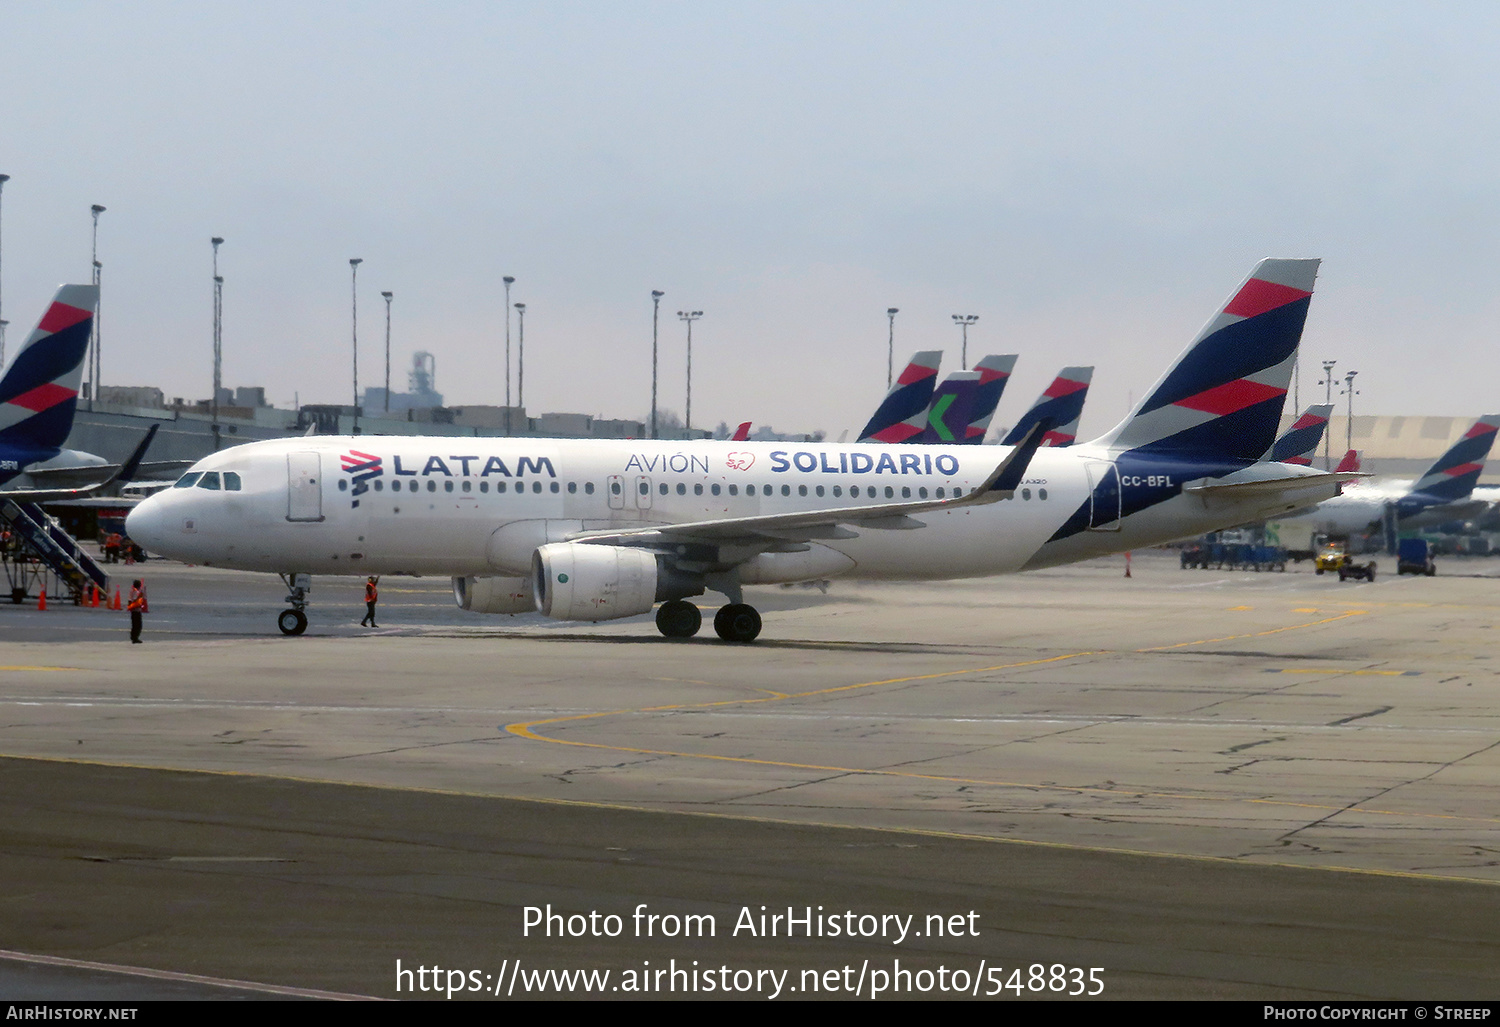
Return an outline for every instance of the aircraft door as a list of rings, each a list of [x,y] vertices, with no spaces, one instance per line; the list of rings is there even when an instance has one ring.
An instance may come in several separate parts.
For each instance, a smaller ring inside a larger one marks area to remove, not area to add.
[[[649,510],[652,506],[652,483],[649,476],[636,476],[636,505],[638,509]]]
[[[625,502],[623,477],[619,475],[610,475],[607,480],[608,500],[609,509],[620,510],[624,508]]]
[[[288,453],[288,502],[287,521],[318,522],[324,519],[321,500],[322,490],[320,467],[320,454],[314,450]]]
[[[1090,531],[1121,531],[1121,490],[1117,469],[1113,463],[1091,462],[1086,465],[1091,493]]]

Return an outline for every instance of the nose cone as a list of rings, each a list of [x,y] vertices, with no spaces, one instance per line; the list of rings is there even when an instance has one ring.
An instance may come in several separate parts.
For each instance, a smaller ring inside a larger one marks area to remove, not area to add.
[[[127,536],[142,547],[160,552],[165,541],[163,503],[157,496],[151,496],[139,503],[127,516],[125,524]]]

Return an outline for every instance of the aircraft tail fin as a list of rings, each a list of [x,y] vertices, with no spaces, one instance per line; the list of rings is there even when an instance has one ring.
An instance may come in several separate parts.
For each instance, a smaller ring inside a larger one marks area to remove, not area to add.
[[[1269,461],[1305,466],[1311,466],[1311,461],[1326,432],[1332,409],[1332,404],[1315,404],[1310,406],[1272,446],[1264,458]]]
[[[739,424],[732,436],[732,441],[744,441],[748,440],[752,422],[748,421]]]
[[[1357,472],[1360,470],[1361,460],[1359,451],[1352,449],[1346,451],[1343,457],[1335,468],[1335,472]]]
[[[1047,431],[1042,442],[1043,446],[1060,447],[1072,445],[1076,440],[1079,422],[1094,368],[1090,366],[1070,366],[1063,369],[1033,405],[1004,438],[1002,445],[1017,445],[1033,425],[1045,419],[1056,426]]]
[[[0,439],[16,444],[50,447],[61,447],[72,428],[98,292],[94,285],[60,285],[43,316],[17,352],[0,382]]]
[[[1013,355],[988,355],[973,366],[980,376],[974,395],[969,420],[964,435],[959,439],[966,444],[977,445],[982,444],[990,424],[1018,358]]]
[[[890,391],[860,435],[858,441],[871,441],[897,443],[910,441],[922,432],[926,423],[926,415],[936,384],[942,351],[924,351],[916,354],[897,378]]]
[[[1123,422],[1095,442],[1113,449],[1163,453],[1224,462],[1256,462],[1274,441],[1315,282],[1318,259],[1263,259],[1167,372]]]
[[[935,389],[926,412],[926,421],[922,433],[906,441],[921,444],[963,444],[981,380],[980,371],[954,371]]]
[[[1500,427],[1500,414],[1483,416],[1417,480],[1411,491],[1441,502],[1453,502],[1468,498],[1478,480]]]

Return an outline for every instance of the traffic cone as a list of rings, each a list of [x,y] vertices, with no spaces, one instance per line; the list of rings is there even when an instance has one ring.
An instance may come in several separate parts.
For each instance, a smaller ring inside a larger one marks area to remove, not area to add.
[[[115,610],[117,611],[122,609],[120,591],[117,587],[117,589],[109,609]]]
[[[1125,570],[1124,577],[1128,578],[1132,578],[1131,567],[1131,551],[1125,551]]]
[[[45,586],[41,590],[38,603],[38,612],[47,610],[47,600]]]
[[[90,608],[99,608],[99,589],[97,585],[91,585],[90,592]]]

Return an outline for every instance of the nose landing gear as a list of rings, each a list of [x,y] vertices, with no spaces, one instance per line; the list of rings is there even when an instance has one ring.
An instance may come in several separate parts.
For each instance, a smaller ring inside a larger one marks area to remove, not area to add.
[[[308,619],[305,611],[311,586],[310,575],[293,573],[279,575],[289,588],[289,593],[285,600],[291,604],[291,609],[284,610],[277,616],[277,626],[284,635],[293,636],[301,635],[306,630]]]

